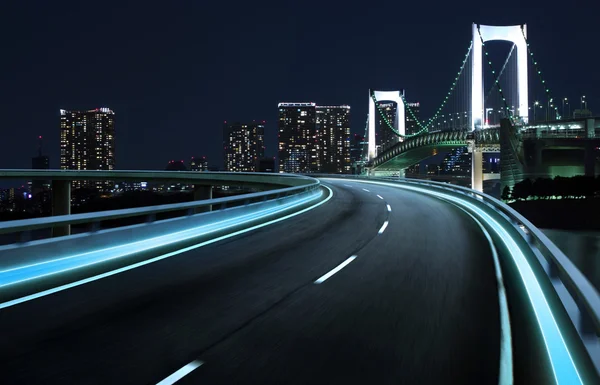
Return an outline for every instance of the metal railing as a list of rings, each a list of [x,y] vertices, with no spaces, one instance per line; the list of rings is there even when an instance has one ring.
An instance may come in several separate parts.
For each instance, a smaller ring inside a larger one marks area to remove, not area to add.
[[[34,240],[21,236],[21,241],[0,246],[0,309],[40,296],[70,287],[78,282],[90,282],[95,279],[154,261],[208,244],[297,215],[326,201],[331,195],[326,196],[319,181],[313,178],[296,175],[283,177],[288,179],[290,184],[302,184],[277,189],[228,197],[138,208],[21,220],[0,223],[0,233],[28,233],[34,230],[63,225],[92,224],[107,221],[121,221],[117,227],[101,229],[99,225],[85,232],[67,236]],[[182,215],[165,219],[156,219],[157,214],[182,212]],[[132,224],[124,218],[147,217],[146,221]],[[197,209],[212,206],[216,210],[194,213]],[[272,177],[280,180],[280,174]]]
[[[515,230],[529,247],[538,260],[560,300],[564,309],[568,315],[595,367],[596,375],[600,377],[600,293],[566,255],[545,235],[534,225],[514,209],[497,199],[487,194],[468,188],[441,182],[428,181],[405,178],[331,175],[314,175],[319,177],[350,178],[365,180],[392,182],[397,184],[416,185],[430,189],[440,190],[464,197],[468,197],[471,202],[480,206],[483,205],[487,208],[493,210],[513,226]]]
[[[319,181],[311,178],[309,184],[254,193],[242,194],[237,196],[170,204],[143,207],[139,208],[123,209],[48,217],[0,222],[0,234],[25,232],[65,225],[93,224],[111,220],[116,220],[135,217],[146,217],[149,222],[155,220],[156,214],[187,210],[189,214],[193,214],[195,209],[208,207],[220,209],[225,209],[236,203],[250,204],[254,202],[283,197],[312,190],[320,187]]]

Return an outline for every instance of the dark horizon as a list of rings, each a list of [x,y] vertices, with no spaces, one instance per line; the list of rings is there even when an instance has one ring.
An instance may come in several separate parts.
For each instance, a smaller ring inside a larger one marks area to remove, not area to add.
[[[363,135],[369,88],[406,90],[408,100],[421,102],[421,118],[430,117],[442,99],[469,45],[472,22],[507,26],[527,22],[530,43],[554,95],[575,100],[586,94],[591,111],[600,109],[600,96],[593,86],[600,84],[600,74],[595,70],[600,54],[594,50],[594,16],[600,9],[600,5],[575,2],[567,6],[556,1],[524,5],[517,1],[493,5],[472,2],[440,5],[433,9],[425,3],[359,5],[339,2],[324,4],[281,2],[274,4],[173,4],[145,3],[143,7],[127,1],[103,3],[102,8],[88,3],[65,2],[60,6],[40,2],[32,13],[31,5],[13,2],[5,5],[0,30],[6,38],[0,72],[2,91],[1,106],[4,119],[0,144],[0,168],[31,168],[31,158],[37,154],[37,136],[44,136],[44,153],[50,156],[50,168],[59,168],[59,110],[108,107],[115,111],[117,169],[163,169],[170,159],[188,160],[193,156],[207,156],[211,165],[222,166],[221,135],[223,121],[266,121],[266,156],[276,156],[277,112],[278,102],[314,102],[321,105],[351,105],[351,132]]]

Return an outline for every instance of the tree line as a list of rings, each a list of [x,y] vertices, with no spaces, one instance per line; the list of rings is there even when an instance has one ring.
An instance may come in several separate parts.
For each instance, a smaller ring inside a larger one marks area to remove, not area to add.
[[[506,185],[502,191],[501,198],[506,201],[511,200],[544,199],[562,198],[563,199],[575,199],[600,197],[600,177],[583,176],[563,177],[558,176],[552,179],[550,178],[539,178],[533,181],[530,179],[526,179],[516,184],[512,190]]]

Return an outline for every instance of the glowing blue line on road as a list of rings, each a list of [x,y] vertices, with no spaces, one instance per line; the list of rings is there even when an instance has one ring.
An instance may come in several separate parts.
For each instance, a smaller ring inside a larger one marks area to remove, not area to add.
[[[557,323],[549,304],[537,279],[523,252],[507,230],[483,210],[464,199],[425,188],[403,184],[397,184],[374,181],[356,181],[360,183],[366,183],[406,189],[423,193],[434,196],[466,208],[478,216],[480,220],[489,224],[502,240],[509,251],[516,265],[527,292],[545,343],[555,379],[557,384],[583,384],[582,380]]]
[[[73,270],[120,258],[136,253],[143,252],[203,235],[209,234],[247,223],[247,222],[304,204],[311,200],[318,198],[321,194],[317,194],[272,208],[260,210],[256,212],[176,232],[126,244],[76,255],[11,269],[0,272],[0,288]]]
[[[95,281],[149,264],[198,248],[226,239],[252,231],[302,214],[326,203],[332,198],[333,192],[328,186],[322,186],[330,192],[325,199],[313,205],[293,213],[256,225],[221,236],[178,250],[130,265],[101,274],[40,292],[5,302],[0,304],[0,309],[6,308],[49,295],[65,290]],[[322,196],[322,191],[319,195]]]
[[[512,340],[512,334],[508,306],[508,302],[504,282],[502,271],[497,250],[489,233],[480,221],[472,214],[463,207],[456,206],[472,218],[479,227],[486,238],[490,247],[492,253],[498,286],[498,291],[500,318],[501,332],[499,378],[498,385],[511,385],[514,383],[513,368]]]

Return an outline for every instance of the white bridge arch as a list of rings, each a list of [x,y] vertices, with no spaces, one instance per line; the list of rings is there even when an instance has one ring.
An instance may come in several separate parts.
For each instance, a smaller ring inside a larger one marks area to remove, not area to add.
[[[518,110],[517,115],[527,123],[528,117],[528,85],[527,62],[528,58],[526,38],[527,34],[526,25],[504,26],[497,26],[479,25],[474,23],[472,26],[473,37],[472,62],[472,74],[471,87],[472,93],[471,114],[471,129],[482,128],[484,120],[484,96],[483,73],[483,42],[500,40],[512,42],[516,45],[517,57],[518,99]]]
[[[400,91],[383,91],[369,90],[369,104],[368,127],[368,160],[371,161],[376,157],[376,135],[375,130],[376,114],[377,116],[375,103],[372,96],[374,96],[377,101],[391,101],[397,104],[395,120],[394,125],[395,127],[401,135],[405,135],[405,107]]]

